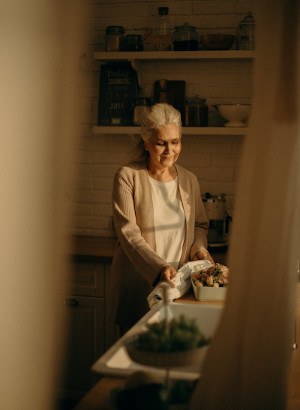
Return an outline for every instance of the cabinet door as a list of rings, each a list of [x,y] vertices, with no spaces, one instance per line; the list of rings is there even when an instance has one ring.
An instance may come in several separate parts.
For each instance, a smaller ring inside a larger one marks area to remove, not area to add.
[[[110,290],[109,290],[111,274],[111,264],[106,264],[106,268],[105,266],[106,272],[106,347],[107,349],[111,347],[119,338],[120,337],[119,332],[117,327],[114,323],[112,316],[111,308],[112,304],[110,296]]]
[[[86,296],[105,297],[106,285],[106,281],[105,264],[97,263],[77,262],[73,265],[71,281],[71,294],[76,295]]]
[[[96,375],[92,374],[91,367],[98,357],[104,353],[106,340],[105,333],[105,300],[100,298],[71,296],[65,299],[65,303],[68,309],[68,337],[66,351],[64,382],[63,381],[65,395],[69,397],[75,398],[79,397],[89,389],[97,379]]]

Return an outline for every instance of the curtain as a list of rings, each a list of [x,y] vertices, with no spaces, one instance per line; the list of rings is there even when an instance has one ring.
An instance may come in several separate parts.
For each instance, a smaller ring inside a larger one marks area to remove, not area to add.
[[[81,25],[79,0],[29,0],[25,1],[5,0],[1,2],[0,27],[1,49],[1,84],[0,137],[1,142],[0,159],[1,166],[0,181],[0,223],[1,227],[0,248],[0,408],[7,410],[44,410],[56,408],[55,404],[65,345],[64,341],[67,337],[64,298],[67,293],[70,247],[69,235],[71,223],[70,215],[76,146],[78,135],[78,99],[73,90],[81,89],[78,83],[78,45],[85,40]]]
[[[284,409],[286,402],[288,370],[291,358],[295,315],[296,272],[300,252],[299,223],[300,206],[299,197],[300,152],[299,148],[300,136],[299,93],[300,76],[299,57],[300,44],[299,37],[299,1],[274,0],[271,5],[267,0],[257,1],[256,18],[256,53],[254,75],[254,94],[250,124],[250,132],[245,139],[235,206],[236,210],[232,228],[228,264],[232,273],[223,314],[216,334],[202,369],[202,376],[195,389],[189,409],[219,410],[234,409]]]

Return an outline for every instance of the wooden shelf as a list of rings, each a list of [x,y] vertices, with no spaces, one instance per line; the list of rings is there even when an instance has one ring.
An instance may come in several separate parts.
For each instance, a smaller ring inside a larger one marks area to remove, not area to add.
[[[160,51],[118,52],[113,52],[99,51],[94,53],[94,57],[96,60],[107,61],[118,61],[122,60],[137,61],[143,61],[192,60],[211,60],[230,59],[235,60],[244,59],[249,60],[254,59],[255,54],[255,50],[232,50],[206,51]],[[242,128],[210,127],[183,127],[182,131],[184,135],[221,136],[240,136],[247,135],[247,127]],[[93,126],[93,134],[98,135],[108,134],[109,135],[136,135],[140,134],[140,127],[130,126]]]
[[[241,127],[237,128],[229,127],[183,127],[181,132],[185,135],[192,135],[213,136],[211,135],[220,136],[240,136],[247,135],[248,129],[247,127]],[[106,134],[117,135],[140,135],[140,127],[132,126],[93,126],[93,134],[98,135]]]
[[[119,60],[185,60],[201,59],[205,60],[212,59],[254,59],[254,50],[221,50],[219,51],[151,51],[129,52],[111,52],[99,51],[94,53],[94,58],[98,60],[108,60],[112,61]]]

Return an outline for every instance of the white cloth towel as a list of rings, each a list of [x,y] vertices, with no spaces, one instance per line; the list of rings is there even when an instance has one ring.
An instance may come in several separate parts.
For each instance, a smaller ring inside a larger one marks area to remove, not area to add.
[[[182,296],[188,291],[191,286],[191,282],[190,277],[191,273],[197,272],[204,269],[207,269],[213,265],[209,260],[199,260],[195,261],[192,261],[185,264],[179,269],[177,271],[173,279],[175,286],[173,289],[169,284],[169,291],[167,292],[168,298],[167,303],[171,303],[176,299]],[[162,284],[167,282],[160,282],[147,297],[147,301],[150,308],[151,309],[154,305],[163,301],[163,288]]]

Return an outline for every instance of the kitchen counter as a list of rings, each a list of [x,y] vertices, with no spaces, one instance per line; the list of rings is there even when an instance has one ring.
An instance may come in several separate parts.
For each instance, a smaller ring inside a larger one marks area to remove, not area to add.
[[[108,262],[112,260],[116,246],[117,242],[117,237],[106,237],[88,236],[74,235],[73,238],[73,252],[72,252],[75,257],[80,257],[88,259],[98,260],[100,262]]]
[[[113,257],[117,242],[117,238],[115,237],[83,236],[85,235],[74,235],[73,238],[73,254],[75,259],[85,260],[93,262],[96,261],[106,263],[111,262]],[[209,246],[209,250],[213,257],[215,261],[224,264],[226,260],[226,256],[227,246],[223,246],[210,248]]]
[[[110,377],[103,377],[83,398],[73,410],[109,410],[108,402],[112,389],[123,387],[125,380],[124,378]],[[289,375],[288,388],[288,398],[286,410],[300,410],[300,392],[299,388],[300,382],[300,348],[299,344],[300,338],[300,282],[297,286],[297,300],[298,304],[297,313],[297,334],[298,348],[294,351]],[[182,300],[188,303],[196,303],[192,293],[188,293]]]
[[[110,263],[113,256],[117,241],[115,237],[77,236],[73,236],[73,254],[75,258],[83,259],[87,261],[105,263]],[[75,408],[74,410],[100,410],[109,409],[107,402],[112,389],[123,386],[125,379],[113,377],[102,377],[98,383],[87,393]],[[298,349],[294,352],[289,381],[288,405],[286,410],[295,410],[300,409],[300,393],[299,389],[300,381],[300,348],[299,344],[300,338],[300,284],[298,284],[298,308],[297,331]],[[209,249],[216,261],[225,264],[226,256],[226,249],[222,248]],[[188,303],[196,303],[192,290],[186,294],[179,300]]]

